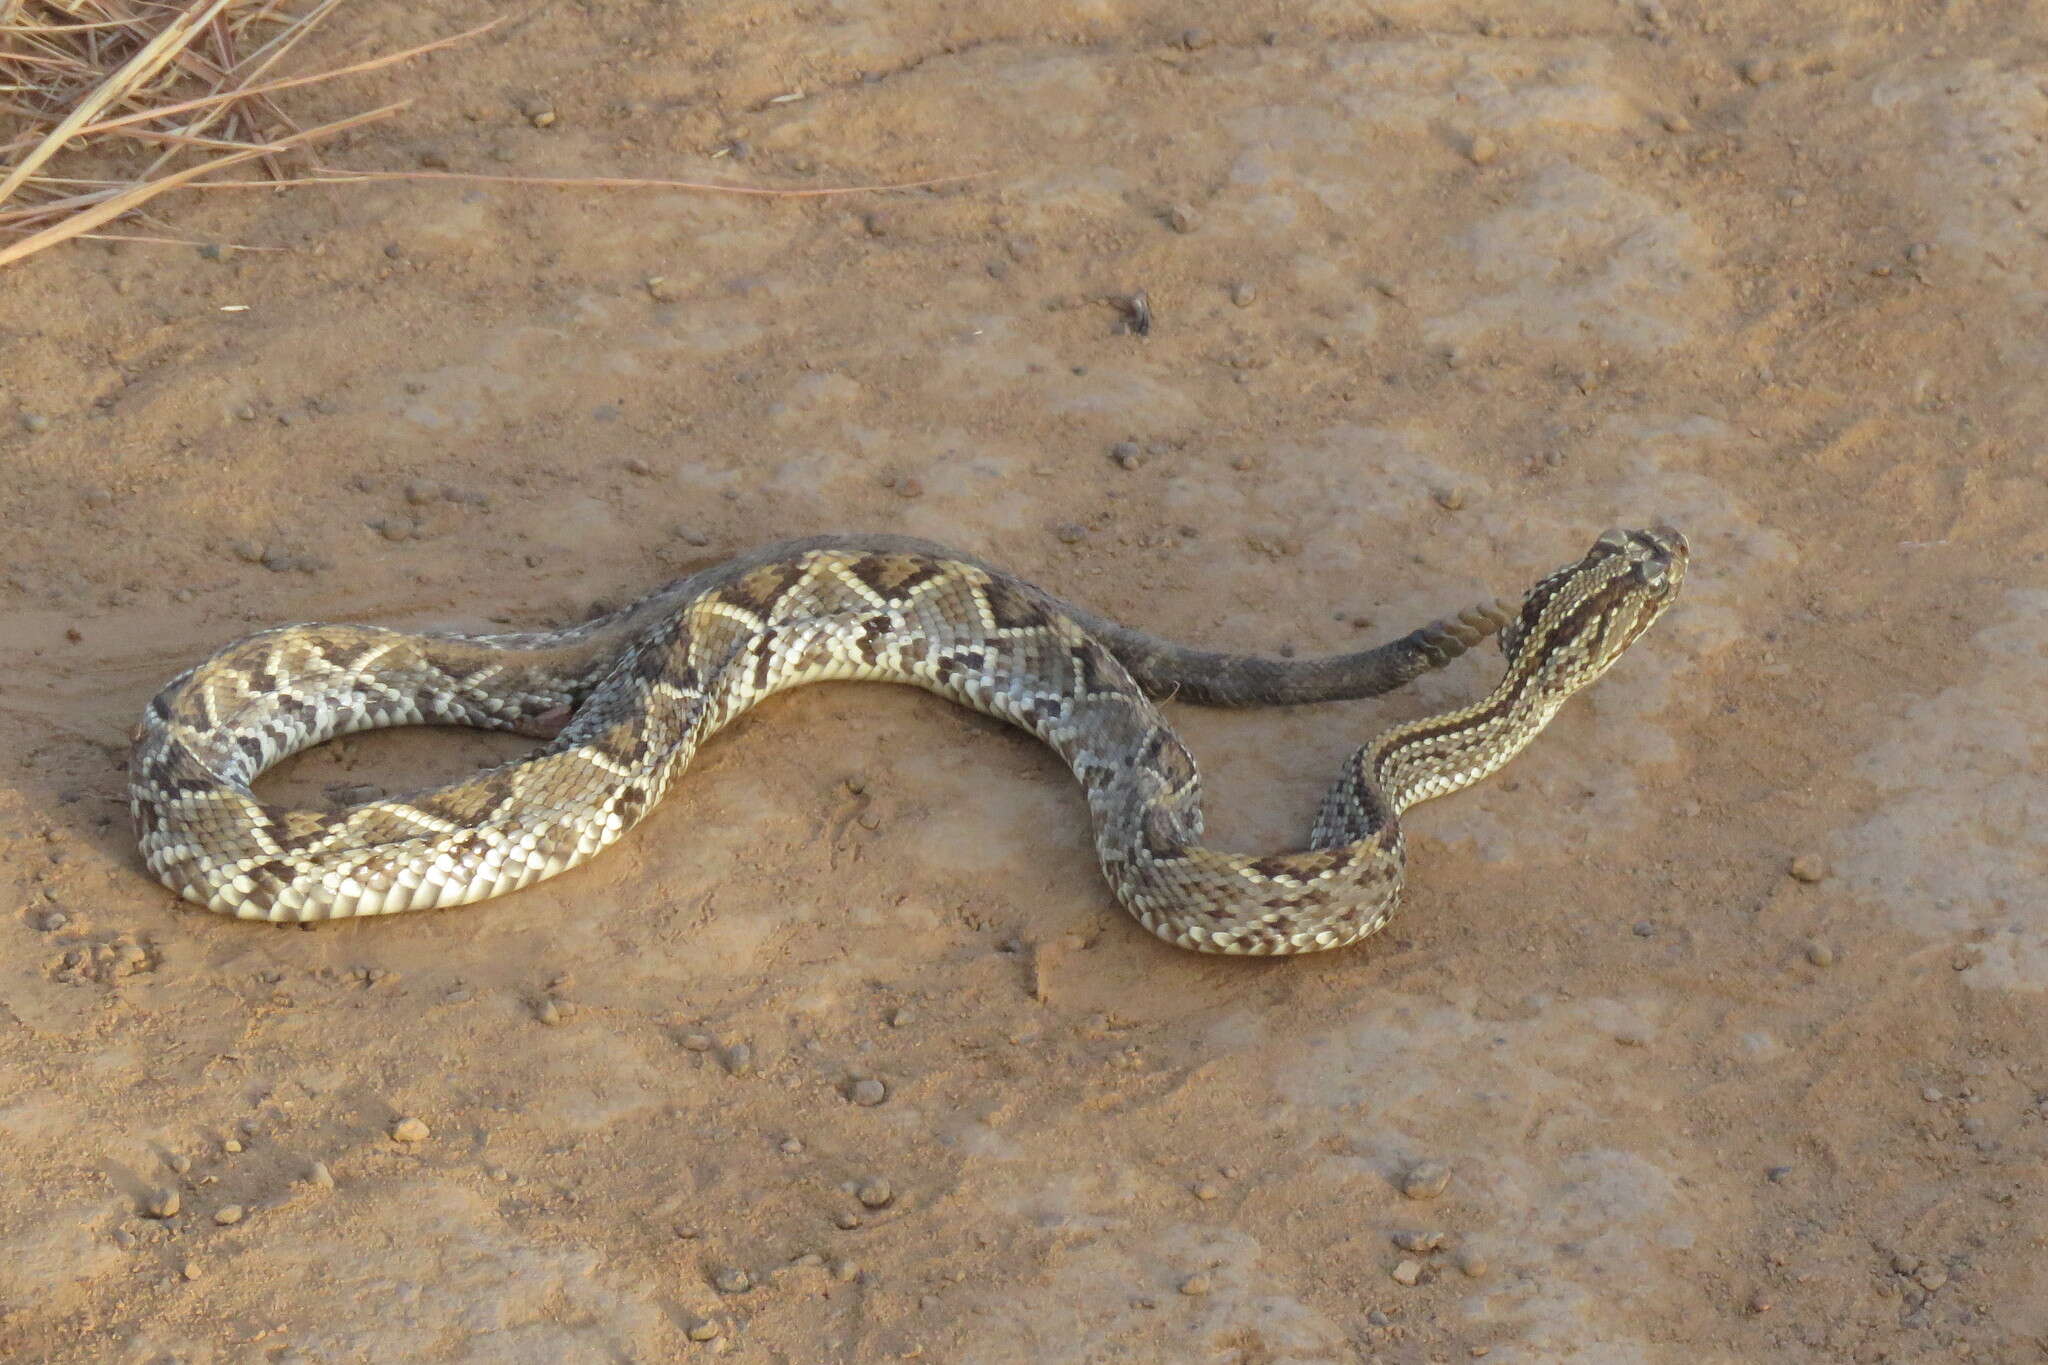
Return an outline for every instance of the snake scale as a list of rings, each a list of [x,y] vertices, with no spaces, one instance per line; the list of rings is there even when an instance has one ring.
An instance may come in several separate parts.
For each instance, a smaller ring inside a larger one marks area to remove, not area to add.
[[[1527,745],[1572,694],[1597,679],[1675,598],[1688,562],[1683,536],[1664,527],[1605,533],[1583,558],[1536,583],[1518,609],[1479,607],[1368,651],[1314,660],[1274,660],[1185,649],[1102,619],[969,555],[895,536],[824,536],[772,545],[677,581],[605,616],[562,631],[435,636],[340,624],[292,625],[242,638],[172,681],[149,704],[133,738],[130,805],[147,868],[183,898],[248,920],[297,921],[453,906],[510,892],[584,863],[643,819],[706,739],[763,698],[803,683],[855,678],[911,684],[1020,727],[1054,749],[1085,789],[1102,869],[1120,901],[1152,934],[1196,952],[1260,955],[1301,953],[1348,945],[1381,929],[1399,900],[1403,872],[1402,811],[1487,777]],[[1196,763],[1155,705],[1155,696],[1240,707],[1377,696],[1453,659],[1496,630],[1507,662],[1502,681],[1477,704],[1387,729],[1354,753],[1323,801],[1305,850],[1247,857],[1206,848]],[[530,756],[437,788],[334,812],[270,807],[251,793],[253,779],[283,757],[347,732],[427,722],[514,731],[547,741]]]

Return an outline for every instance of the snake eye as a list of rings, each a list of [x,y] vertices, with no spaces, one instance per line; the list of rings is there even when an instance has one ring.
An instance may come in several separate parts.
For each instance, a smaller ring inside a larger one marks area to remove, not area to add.
[[[1645,559],[1637,562],[1634,567],[1633,574],[1637,581],[1648,587],[1659,587],[1667,580],[1668,574],[1667,564],[1661,559]]]

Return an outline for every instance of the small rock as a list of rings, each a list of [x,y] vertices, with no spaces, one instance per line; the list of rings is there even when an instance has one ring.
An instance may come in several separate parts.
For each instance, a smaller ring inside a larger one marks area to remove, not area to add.
[[[888,1017],[888,1022],[891,1027],[905,1027],[915,1022],[916,1016],[914,1010],[900,1007],[891,1011]]]
[[[245,1211],[242,1205],[230,1204],[217,1209],[214,1215],[215,1224],[226,1226],[237,1224],[242,1220]]]
[[[802,1154],[805,1149],[801,1140],[794,1137],[790,1137],[783,1140],[779,1145],[779,1150],[785,1155],[793,1156]]]
[[[1763,1291],[1758,1291],[1751,1296],[1747,1302],[1746,1309],[1751,1315],[1760,1315],[1771,1310],[1774,1304]]]
[[[721,1328],[716,1321],[706,1318],[700,1318],[693,1321],[687,1330],[687,1335],[690,1340],[698,1342],[707,1342],[715,1340],[721,1335]]]
[[[834,1221],[836,1226],[843,1230],[853,1230],[862,1226],[864,1221],[860,1215],[850,1210],[841,1210],[835,1214]]]
[[[1180,43],[1185,50],[1194,51],[1206,49],[1214,44],[1214,36],[1208,29],[1200,27],[1191,27],[1184,30],[1180,36]]]
[[[1940,1103],[1944,1098],[1944,1094],[1939,1088],[1932,1086],[1923,1087],[1921,1095],[1924,1102],[1931,1103]]]
[[[557,1025],[562,1021],[563,1015],[555,1000],[550,997],[542,1000],[534,1011],[535,1019],[544,1025]]]
[[[1230,299],[1233,305],[1240,308],[1246,308],[1256,301],[1257,295],[1256,287],[1248,282],[1239,282],[1232,286],[1230,292]]]
[[[19,419],[20,424],[23,430],[32,434],[39,434],[48,430],[51,420],[44,414],[32,412],[22,413]]]
[[[1191,207],[1183,204],[1175,204],[1168,211],[1165,219],[1174,232],[1182,234],[1192,233],[1199,225],[1199,217]]]
[[[1440,1231],[1405,1230],[1394,1234],[1392,1240],[1399,1249],[1416,1253],[1426,1253],[1433,1252],[1441,1248],[1445,1235]]]
[[[1738,71],[1743,80],[1752,86],[1759,86],[1772,80],[1777,75],[1778,65],[1775,59],[1769,56],[1757,55],[1743,60],[1738,67]]]
[[[862,1205],[871,1209],[878,1209],[886,1207],[893,1201],[894,1195],[892,1187],[886,1179],[876,1178],[862,1185],[857,1192],[857,1197]]]
[[[1495,160],[1500,150],[1497,142],[1489,136],[1482,134],[1472,138],[1468,148],[1468,156],[1474,165],[1484,166]]]
[[[1086,528],[1076,523],[1061,523],[1054,528],[1055,537],[1064,544],[1072,545],[1081,543],[1087,536]]]
[[[1470,1249],[1464,1249],[1457,1255],[1456,1263],[1461,1273],[1470,1278],[1480,1278],[1486,1275],[1490,1268],[1490,1264],[1483,1254]]]
[[[1450,511],[1462,510],[1469,500],[1469,491],[1463,486],[1440,487],[1433,492],[1433,497],[1440,507]]]
[[[882,1104],[888,1097],[887,1087],[879,1080],[872,1078],[863,1078],[853,1082],[847,1090],[848,1097],[853,1103],[865,1107],[873,1107]]]
[[[46,932],[52,932],[62,929],[69,922],[69,918],[62,910],[54,910],[44,914],[39,923],[39,927]]]
[[[1205,1202],[1212,1201],[1220,1196],[1222,1190],[1212,1182],[1204,1182],[1194,1186],[1192,1192],[1196,1198]]]
[[[1661,122],[1666,131],[1676,134],[1684,134],[1692,131],[1693,126],[1684,115],[1675,113],[1665,115]]]
[[[714,1045],[714,1040],[707,1034],[693,1032],[684,1035],[681,1040],[681,1045],[687,1050],[695,1052],[709,1052]]]
[[[1144,453],[1141,447],[1134,441],[1125,440],[1114,443],[1110,449],[1110,455],[1113,461],[1124,469],[1136,469],[1144,463]]]
[[[335,1186],[335,1180],[328,1166],[323,1162],[316,1161],[311,1166],[307,1178],[310,1183],[319,1188],[332,1190]]]
[[[1793,858],[1788,865],[1788,872],[1794,879],[1804,883],[1818,883],[1828,876],[1830,870],[1825,860],[1816,855],[1802,854]]]
[[[1836,960],[1835,952],[1827,945],[1816,941],[1806,944],[1805,957],[1810,964],[1819,967],[1827,967],[1833,965]]]
[[[186,1281],[195,1281],[200,1278],[203,1272],[199,1263],[195,1260],[189,1259],[182,1264],[181,1274]]]
[[[415,1117],[403,1117],[395,1122],[390,1131],[390,1136],[393,1141],[404,1144],[415,1144],[426,1141],[431,1136],[429,1127],[421,1120]]]
[[[1767,1178],[1773,1183],[1783,1183],[1794,1173],[1795,1167],[1788,1165],[1781,1165],[1770,1168],[1767,1173]]]
[[[727,1268],[718,1272],[714,1278],[714,1286],[721,1292],[735,1294],[748,1292],[753,1286],[751,1278],[745,1270],[737,1268]]]
[[[1213,1290],[1213,1282],[1207,1274],[1198,1273],[1189,1276],[1182,1280],[1179,1286],[1179,1293],[1192,1297],[1205,1296]]]
[[[1632,931],[1637,937],[1644,938],[1653,937],[1656,931],[1655,925],[1648,921],[1639,921],[1634,924]]]
[[[729,1074],[738,1077],[750,1074],[754,1064],[753,1050],[749,1044],[740,1041],[726,1048],[721,1057],[722,1065]]]
[[[1932,1292],[1940,1289],[1948,1283],[1949,1277],[1946,1271],[1930,1262],[1920,1266],[1914,1273],[1913,1278],[1923,1289]]]
[[[175,1188],[163,1187],[155,1191],[146,1202],[144,1211],[148,1217],[159,1219],[168,1219],[176,1216],[181,1207],[181,1196]]]
[[[1391,1275],[1394,1280],[1402,1285],[1412,1287],[1418,1283],[1423,1273],[1422,1263],[1413,1259],[1403,1259],[1392,1268]]]
[[[1412,1200],[1429,1200],[1442,1196],[1453,1174],[1446,1164],[1435,1161],[1424,1161],[1412,1168],[1402,1180],[1402,1193]]]
[[[237,1138],[227,1138],[223,1144],[223,1150],[229,1154],[238,1154],[244,1151],[244,1144]]]

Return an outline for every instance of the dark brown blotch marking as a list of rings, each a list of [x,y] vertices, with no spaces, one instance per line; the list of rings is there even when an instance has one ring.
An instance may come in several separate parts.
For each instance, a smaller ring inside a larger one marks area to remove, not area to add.
[[[942,573],[941,567],[927,556],[900,554],[875,554],[862,557],[848,566],[848,572],[885,600],[896,600],[914,593],[917,589]]]

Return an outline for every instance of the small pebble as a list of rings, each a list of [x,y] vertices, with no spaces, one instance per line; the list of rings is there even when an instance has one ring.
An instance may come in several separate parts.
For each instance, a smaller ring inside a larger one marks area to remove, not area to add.
[[[842,1210],[835,1214],[834,1221],[836,1226],[843,1230],[853,1230],[863,1226],[863,1220],[860,1215],[849,1210]]]
[[[244,1209],[242,1205],[230,1204],[217,1209],[214,1215],[214,1220],[216,1224],[224,1226],[234,1225],[240,1222],[244,1215]]]
[[[721,1292],[735,1294],[747,1292],[752,1288],[752,1279],[745,1270],[737,1268],[728,1268],[718,1272],[714,1279],[714,1285]]]
[[[721,1329],[715,1321],[707,1318],[701,1318],[694,1321],[686,1331],[690,1340],[698,1342],[707,1342],[715,1340],[721,1335]]]
[[[19,419],[21,427],[26,431],[32,434],[38,434],[46,431],[50,425],[50,420],[45,414],[31,412],[22,414]]]
[[[1241,308],[1250,306],[1257,298],[1257,288],[1248,282],[1239,282],[1232,286],[1230,292],[1230,299],[1234,306]]]
[[[1434,499],[1444,510],[1457,511],[1466,506],[1469,498],[1469,491],[1461,485],[1437,488],[1433,494]]]
[[[1391,1273],[1393,1280],[1405,1286],[1415,1286],[1422,1276],[1423,1268],[1421,1263],[1413,1259],[1404,1259],[1393,1267]]]
[[[390,1136],[393,1141],[405,1144],[415,1144],[427,1140],[431,1135],[428,1126],[421,1120],[415,1117],[404,1117],[395,1122],[390,1131]]]
[[[1189,51],[1204,50],[1214,44],[1214,36],[1208,29],[1200,27],[1191,27],[1184,30],[1180,36],[1180,41],[1183,48]]]
[[[1928,1086],[1923,1088],[1921,1095],[1924,1102],[1931,1103],[1940,1103],[1944,1098],[1943,1092],[1936,1087]]]
[[[1166,216],[1167,223],[1175,233],[1186,234],[1195,231],[1199,224],[1199,218],[1192,208],[1183,204],[1176,204],[1170,208]]]
[[[1766,1176],[1772,1183],[1782,1183],[1792,1175],[1795,1168],[1789,1165],[1781,1165],[1770,1168]]]
[[[1773,1303],[1764,1292],[1758,1291],[1749,1298],[1746,1306],[1748,1312],[1754,1315],[1760,1315],[1772,1309]]]
[[[898,1008],[891,1011],[888,1017],[888,1022],[891,1027],[905,1027],[915,1022],[916,1016],[913,1010],[906,1008]]]
[[[874,1107],[884,1102],[888,1096],[887,1087],[879,1080],[871,1078],[864,1078],[854,1082],[848,1089],[848,1097],[853,1103],[866,1107]]]
[[[555,1025],[560,1023],[563,1017],[559,1007],[553,998],[544,998],[534,1010],[535,1019],[544,1025]]]
[[[184,1279],[188,1281],[195,1281],[201,1277],[202,1270],[197,1260],[187,1260],[183,1264],[181,1272]]]
[[[1668,131],[1675,134],[1684,134],[1692,131],[1693,126],[1683,114],[1667,114],[1662,120],[1662,126]]]
[[[1825,879],[1829,874],[1829,868],[1825,860],[1816,855],[1802,854],[1793,858],[1788,866],[1788,872],[1794,879],[1804,883],[1817,883]]]
[[[1777,64],[1774,58],[1759,55],[1747,58],[1739,64],[1738,71],[1744,81],[1752,85],[1761,85],[1771,80],[1777,73]]]
[[[53,910],[44,915],[40,921],[40,928],[47,932],[53,932],[63,928],[69,921],[69,917],[62,910]]]
[[[695,1052],[706,1052],[711,1050],[714,1045],[714,1040],[708,1035],[701,1033],[690,1033],[684,1035],[681,1040],[681,1045],[687,1050]]]
[[[1057,539],[1065,544],[1072,545],[1080,543],[1086,539],[1087,533],[1086,528],[1076,523],[1062,523],[1055,528],[1054,533]]]
[[[1395,1233],[1391,1239],[1400,1250],[1418,1253],[1429,1253],[1437,1250],[1443,1245],[1444,1233],[1440,1231],[1426,1231],[1408,1230]]]
[[[1636,937],[1647,938],[1653,937],[1656,931],[1654,923],[1647,921],[1638,921],[1634,925],[1632,930]]]
[[[1948,1283],[1949,1277],[1945,1271],[1938,1266],[1930,1262],[1919,1267],[1912,1277],[1922,1288],[1931,1292],[1938,1290]]]
[[[1499,145],[1493,138],[1482,134],[1473,138],[1468,149],[1468,155],[1473,164],[1483,166],[1495,160],[1499,153]]]
[[[1834,951],[1828,945],[1818,942],[1809,942],[1805,949],[1805,955],[1808,962],[1816,967],[1827,967],[1833,965],[1836,959]]]
[[[857,1197],[862,1205],[871,1209],[879,1209],[887,1206],[893,1201],[894,1195],[892,1188],[887,1180],[878,1178],[863,1184],[858,1191]]]
[[[1460,1252],[1455,1260],[1460,1272],[1469,1278],[1480,1278],[1486,1275],[1491,1265],[1482,1253],[1467,1249]]]
[[[1196,1198],[1205,1202],[1220,1198],[1221,1190],[1215,1183],[1204,1182],[1195,1186],[1192,1192]]]
[[[1110,455],[1114,462],[1124,469],[1136,469],[1144,463],[1144,452],[1137,442],[1125,440],[1114,443],[1110,449]]]
[[[239,1139],[229,1138],[223,1144],[224,1151],[230,1154],[240,1154],[244,1149],[244,1145]]]
[[[328,1166],[323,1162],[316,1161],[312,1164],[307,1177],[310,1183],[319,1188],[332,1190],[335,1186],[335,1180]]]
[[[794,1137],[790,1137],[783,1140],[779,1145],[779,1150],[786,1155],[801,1155],[804,1150],[804,1145],[801,1140]]]
[[[161,1187],[146,1201],[145,1212],[149,1217],[159,1219],[168,1219],[177,1215],[181,1206],[181,1196],[177,1190],[169,1187]]]
[[[1187,1296],[1196,1297],[1207,1295],[1212,1291],[1213,1285],[1211,1278],[1205,1274],[1198,1273],[1189,1276],[1180,1282],[1179,1293]]]
[[[1443,1163],[1434,1161],[1423,1161],[1410,1170],[1404,1178],[1402,1184],[1402,1193],[1410,1199],[1423,1200],[1434,1199],[1444,1194],[1452,1175],[1451,1169]]]
[[[727,1072],[736,1077],[748,1075],[752,1071],[754,1062],[753,1051],[750,1045],[744,1042],[732,1044],[725,1050],[721,1058],[722,1064]]]

